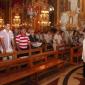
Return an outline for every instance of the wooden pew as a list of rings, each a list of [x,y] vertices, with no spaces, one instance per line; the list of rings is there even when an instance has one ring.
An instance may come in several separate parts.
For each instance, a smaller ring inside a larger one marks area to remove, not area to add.
[[[39,48],[30,49],[30,53],[31,51],[30,56],[35,54],[41,53],[43,52],[43,51],[42,47],[37,47]],[[34,53],[34,54],[33,54],[33,53]]]
[[[58,51],[47,51],[49,52],[45,52],[35,55],[34,55],[30,57],[31,62],[30,60],[32,66],[33,66],[33,62],[41,61],[45,60],[43,61],[46,62],[49,60],[49,55],[53,55],[51,54],[55,55],[58,54]],[[53,58],[54,60],[54,57]]]
[[[8,84],[17,80],[23,79],[25,77],[31,76],[36,74],[40,74],[39,73],[47,70],[52,67],[61,65],[62,64],[63,66],[64,62],[65,61],[56,58],[50,59],[49,60],[48,55],[53,54],[57,54],[57,51],[50,51],[48,52],[40,53],[40,54],[32,56],[28,58],[24,58],[22,59],[20,58],[13,60],[6,61],[0,62],[0,70],[1,68],[0,73],[0,85]],[[34,62],[41,61],[43,60],[45,61],[39,64],[34,64]],[[24,68],[23,66],[24,64]]]
[[[29,57],[30,56],[44,52],[42,51],[42,47],[38,47],[40,48],[36,48],[32,49],[32,48],[28,50],[21,51],[17,52],[18,56],[20,54],[28,53]],[[34,54],[33,55],[33,53],[34,53]]]
[[[70,50],[70,63],[72,64],[76,64],[74,61],[75,56],[77,59],[77,64],[78,62],[78,58],[82,56],[82,46],[75,46],[77,47],[72,47]]]
[[[61,53],[62,56],[68,53],[70,53],[70,46],[68,45],[64,45],[60,46],[57,46],[58,54],[59,56]]]
[[[0,63],[0,85],[8,84],[9,83],[12,81],[14,81],[22,77],[22,76],[24,72],[24,70],[28,69],[26,68],[28,67],[24,68],[21,68],[22,64],[24,63],[25,65],[25,62],[30,70],[29,58],[28,60],[28,58],[24,59],[26,58],[23,59],[19,58],[18,59],[12,60],[1,62]],[[19,74],[22,73],[22,75]],[[22,71],[21,72],[21,70],[22,70]]]

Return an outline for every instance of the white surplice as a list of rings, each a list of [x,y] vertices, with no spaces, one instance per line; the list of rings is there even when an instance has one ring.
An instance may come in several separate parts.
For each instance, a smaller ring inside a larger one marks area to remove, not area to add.
[[[83,47],[82,58],[85,63],[85,38],[83,41]]]

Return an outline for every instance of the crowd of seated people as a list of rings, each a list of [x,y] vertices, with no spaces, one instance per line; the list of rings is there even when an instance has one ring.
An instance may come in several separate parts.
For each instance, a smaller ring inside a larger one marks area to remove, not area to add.
[[[23,26],[17,29],[15,29],[11,30],[11,27],[9,23],[7,23],[3,29],[0,29],[0,52],[3,53],[12,52],[16,50],[18,51],[23,50],[29,50],[31,48],[37,48],[43,45],[44,47],[45,43],[47,45],[47,49],[50,48],[54,49],[52,50],[57,50],[59,46],[66,45],[74,46],[78,45],[82,45],[83,40],[85,36],[85,33],[84,32],[85,30],[79,31],[79,30],[68,31],[64,31],[58,30],[55,28],[53,28],[49,30],[46,32],[39,32],[41,31],[35,32],[35,30],[31,28],[29,29],[27,29],[24,27]],[[3,57],[3,61],[4,60],[12,59],[12,56],[8,56],[10,57]]]

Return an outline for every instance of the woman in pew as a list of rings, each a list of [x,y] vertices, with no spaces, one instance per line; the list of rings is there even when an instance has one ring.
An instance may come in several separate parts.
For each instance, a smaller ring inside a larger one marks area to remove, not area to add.
[[[79,45],[79,32],[75,30],[73,31],[72,40],[72,46],[76,46]]]
[[[30,40],[32,48],[36,48],[41,46],[42,44],[42,42],[38,41],[38,40],[35,34],[35,30],[31,29],[30,31],[30,35],[28,36]]]
[[[47,46],[46,49],[48,50],[53,49],[53,41],[52,43],[53,36],[51,32],[52,31],[46,31],[48,32],[44,33],[44,40]]]
[[[55,35],[54,33],[53,42],[53,49],[55,50],[59,49],[57,47],[65,45],[64,44],[64,42],[62,37],[60,33],[60,31],[56,31]]]
[[[38,33],[37,31],[35,35],[38,41],[43,43],[44,38],[43,33],[44,32],[38,31]]]

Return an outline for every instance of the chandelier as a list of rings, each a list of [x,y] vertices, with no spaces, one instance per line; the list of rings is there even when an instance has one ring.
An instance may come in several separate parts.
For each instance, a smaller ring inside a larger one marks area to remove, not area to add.
[[[49,11],[47,10],[42,10],[40,16],[40,21],[38,23],[42,26],[50,26],[51,21],[50,23],[49,18]]]
[[[38,22],[41,26],[45,27],[46,26],[50,26],[51,22],[49,20],[49,14],[50,10],[48,4],[46,3],[44,3],[42,7],[41,13],[40,16],[40,20]]]
[[[21,23],[21,20],[19,14],[16,14],[13,19],[13,26],[15,27],[19,27]]]

